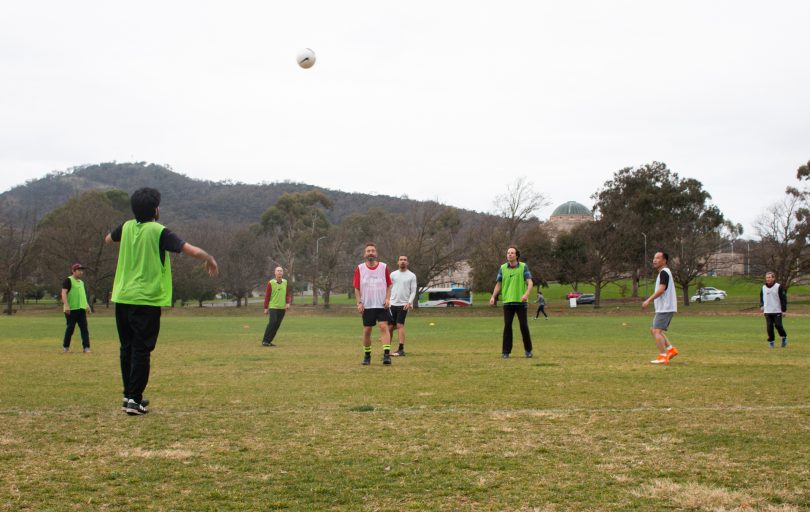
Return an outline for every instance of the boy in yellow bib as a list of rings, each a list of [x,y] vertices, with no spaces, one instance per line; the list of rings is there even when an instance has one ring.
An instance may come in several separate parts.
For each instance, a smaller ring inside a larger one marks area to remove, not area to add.
[[[71,275],[64,280],[62,285],[61,296],[66,323],[66,328],[63,340],[63,353],[69,352],[71,338],[78,323],[82,339],[83,353],[90,353],[90,343],[87,319],[87,313],[91,311],[88,304],[87,293],[83,279],[84,267],[79,263],[74,263],[71,268]]]
[[[172,306],[172,284],[169,252],[182,253],[204,261],[209,276],[214,277],[219,273],[215,259],[203,250],[188,243],[157,222],[160,215],[160,192],[151,188],[140,188],[131,195],[131,207],[136,219],[125,222],[105,237],[106,243],[119,242],[119,254],[112,295],[112,300],[115,304],[116,323],[120,342],[120,359],[124,393],[123,410],[130,415],[141,415],[148,412],[143,394],[149,380],[151,352],[155,349],[160,327],[161,308]]]

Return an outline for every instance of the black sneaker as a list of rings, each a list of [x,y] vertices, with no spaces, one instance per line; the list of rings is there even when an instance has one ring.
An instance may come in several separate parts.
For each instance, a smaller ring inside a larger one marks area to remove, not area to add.
[[[262,342],[262,346],[266,346],[264,347],[270,346],[270,343],[268,342]]]
[[[402,349],[395,351],[393,355],[401,357],[404,357],[406,354],[404,350]]]
[[[532,358],[533,356],[533,355],[532,351],[526,351],[525,353],[525,357],[528,358]]]
[[[123,398],[121,410],[125,412],[126,412],[128,403],[129,400],[127,398]],[[141,405],[144,407],[148,407],[150,401],[148,399],[144,398],[141,401]]]
[[[505,359],[510,358],[510,354],[508,353],[502,353],[502,359],[503,357]]]
[[[385,353],[383,356],[383,364],[386,365],[391,365],[392,363],[391,357],[389,353]]]
[[[148,413],[147,408],[141,403],[136,402],[129,398],[125,412],[129,415],[143,415]]]
[[[366,353],[363,360],[362,365],[370,365],[371,361],[371,355],[370,353]]]

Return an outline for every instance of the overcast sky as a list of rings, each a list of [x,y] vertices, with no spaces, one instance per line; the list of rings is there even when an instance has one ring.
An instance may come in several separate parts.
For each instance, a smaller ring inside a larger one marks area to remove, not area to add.
[[[285,2],[203,1],[29,1],[4,4],[0,32],[0,192],[51,172],[89,163],[141,161],[169,164],[174,170],[194,178],[255,183],[289,180],[342,190],[429,199],[480,211],[491,211],[493,199],[518,177],[527,176],[552,204],[539,214],[545,219],[556,205],[572,199],[592,207],[591,195],[620,168],[661,160],[681,176],[699,178],[723,212],[752,234],[751,223],[769,205],[783,197],[786,185],[796,185],[795,170],[810,158],[810,1],[650,1],[307,1]],[[294,56],[304,46],[317,52],[317,64],[307,71],[297,67]]]

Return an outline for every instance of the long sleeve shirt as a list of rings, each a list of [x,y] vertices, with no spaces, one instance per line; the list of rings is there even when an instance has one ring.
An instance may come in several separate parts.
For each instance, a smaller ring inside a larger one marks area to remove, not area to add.
[[[264,302],[264,309],[268,309],[269,304],[272,294],[272,283],[275,281],[272,278],[268,283],[266,287]],[[290,305],[292,301],[291,292],[289,283],[286,290],[285,304]]]

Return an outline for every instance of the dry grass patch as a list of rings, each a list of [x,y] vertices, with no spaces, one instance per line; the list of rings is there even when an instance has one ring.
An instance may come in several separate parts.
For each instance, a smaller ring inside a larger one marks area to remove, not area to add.
[[[187,459],[193,457],[195,454],[189,450],[177,449],[147,450],[139,447],[119,452],[119,456],[125,458],[130,458],[132,457],[148,459],[156,458],[156,459],[179,460]]]
[[[747,493],[714,486],[709,486],[693,482],[681,484],[664,479],[659,479],[650,484],[643,485],[640,490],[632,493],[637,496],[667,501],[682,509],[715,512],[798,512],[798,508],[792,505],[776,505],[762,503],[762,500],[753,497]]]

